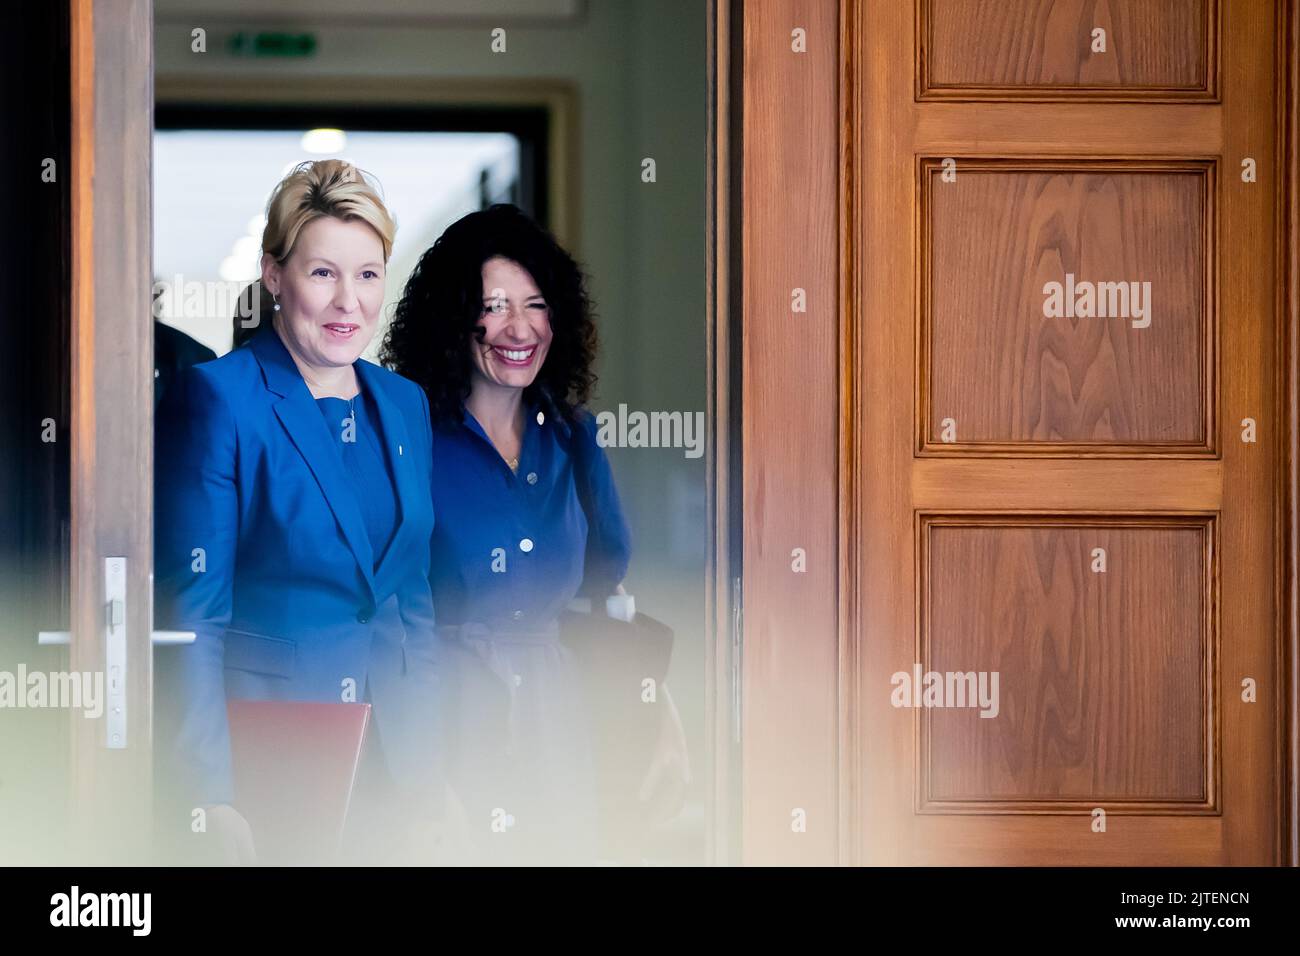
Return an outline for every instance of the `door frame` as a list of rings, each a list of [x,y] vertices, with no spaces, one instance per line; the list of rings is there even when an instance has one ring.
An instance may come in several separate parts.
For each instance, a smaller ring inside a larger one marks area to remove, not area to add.
[[[752,0],[737,4],[734,19],[740,78],[735,99],[744,138],[735,173],[739,238],[732,250],[737,291],[730,304],[741,364],[730,385],[742,408],[735,441],[743,448],[735,482],[742,541],[732,575],[740,580],[742,646],[738,650],[742,779],[737,807],[742,843],[739,863],[766,865],[826,865],[836,863],[843,829],[840,777],[847,754],[840,733],[843,722],[843,587],[842,467],[847,452],[840,426],[847,413],[839,359],[844,347],[842,270],[844,221],[841,216],[847,141],[841,73],[842,12],[835,0]]]
[[[71,748],[77,846],[94,846],[104,862],[133,859],[134,835],[147,827],[152,807],[152,607],[153,325],[138,318],[152,314],[152,142],[154,109],[153,0],[68,0],[71,18],[72,156],[71,456],[72,460],[71,668],[102,669],[105,658],[103,558],[114,554],[129,558],[127,633],[129,748],[111,752],[104,749],[102,721],[74,730]],[[739,687],[740,403],[736,392],[739,364],[741,114],[739,107],[742,0],[708,0],[708,45],[707,322],[708,372],[707,511],[711,525],[706,562],[705,737],[706,863],[736,863],[740,855]],[[551,81],[401,81],[395,94],[392,81],[287,79],[276,94],[289,102],[341,102],[414,103],[473,102],[542,105],[553,118],[549,163],[554,232],[571,245],[578,242],[577,192],[569,187],[577,157],[577,96],[568,85]],[[205,98],[244,103],[262,94],[258,83],[227,76],[196,82],[157,76],[158,97],[177,104]],[[138,815],[113,844],[96,842],[91,836],[108,832],[105,811],[122,814],[121,793]],[[96,418],[97,408],[113,408],[115,415]]]
[[[464,106],[537,108],[545,111],[549,119],[546,165],[548,178],[543,187],[549,195],[549,228],[565,246],[581,247],[579,210],[580,116],[577,91],[570,83],[548,79],[447,79],[424,77],[357,77],[342,75],[279,76],[275,88],[275,101],[286,108],[342,106],[379,109],[427,109]],[[163,73],[156,76],[156,100],[171,108],[212,104],[228,107],[262,104],[267,98],[265,79],[218,72],[200,79]]]
[[[71,722],[71,855],[78,860],[124,863],[147,860],[152,809],[152,519],[153,328],[151,323],[153,59],[153,0],[67,0],[70,4],[71,136],[71,266],[70,457],[71,461],[70,670],[104,674],[109,706],[103,720]],[[106,560],[125,557],[125,675],[107,674]],[[114,678],[122,678],[126,738],[121,749],[106,747]]]
[[[1277,708],[1280,776],[1277,782],[1279,807],[1282,817],[1279,863],[1294,867],[1300,866],[1300,487],[1296,484],[1300,477],[1300,4],[1295,0],[1280,0],[1277,35],[1278,90],[1277,157],[1281,186],[1276,242],[1278,253],[1277,270],[1278,352],[1282,358],[1278,394],[1279,452],[1283,479],[1277,490],[1277,591],[1282,600],[1278,618],[1278,676],[1284,704]]]
[[[832,812],[831,840],[814,838],[792,854],[768,847],[767,824],[744,811],[765,805],[760,790],[775,783],[792,751],[819,747],[806,728],[768,740],[744,733],[748,713],[788,709],[791,691],[759,665],[779,648],[774,633],[802,634],[802,607],[768,604],[741,621],[743,584],[758,601],[755,561],[746,565],[743,529],[760,530],[745,489],[797,496],[797,488],[774,484],[765,456],[826,455],[824,435],[806,436],[743,416],[744,397],[766,387],[784,395],[797,385],[778,366],[747,363],[745,348],[778,311],[757,309],[748,258],[757,218],[744,215],[744,184],[776,173],[770,157],[744,154],[743,142],[802,135],[809,117],[770,107],[771,85],[758,85],[744,64],[764,55],[745,26],[746,12],[787,23],[812,22],[831,0],[780,0],[762,14],[751,0],[710,0],[709,310],[710,533],[707,666],[708,862],[856,862],[861,817],[853,784],[860,745],[853,718],[861,596],[856,589],[858,532],[860,385],[841,368],[859,349],[858,274],[852,239],[857,227],[855,159],[860,153],[861,92],[854,84],[859,12],[851,0],[834,3],[837,26],[833,56],[812,56],[800,66],[835,82],[838,101],[832,116],[819,107],[815,124],[831,124],[837,173],[833,189],[762,195],[767,221],[837,223],[835,262],[810,261],[817,278],[805,290],[835,304],[834,351],[812,356],[839,393],[835,445],[837,508],[800,519],[834,529],[835,559],[809,579],[813,589],[833,587],[835,679],[798,693],[832,693],[838,714],[835,764],[803,783],[804,802]],[[103,660],[101,557],[125,552],[131,557],[130,608],[150,607],[151,534],[138,517],[152,511],[152,396],[140,356],[152,355],[152,325],[131,318],[149,313],[151,277],[152,0],[69,0],[72,38],[72,515],[71,670],[97,669]],[[1296,0],[1278,0],[1278,166],[1282,173],[1276,246],[1279,372],[1277,430],[1283,481],[1277,487],[1278,660],[1278,752],[1279,863],[1300,867],[1300,432],[1300,11]],[[151,680],[150,613],[127,614],[131,748],[111,754],[102,747],[100,726],[72,735],[73,794],[79,825],[100,834],[95,817],[107,791],[124,786],[136,802],[148,800],[149,752]],[[100,432],[95,410],[130,408],[131,423]],[[133,453],[100,454],[106,443]],[[96,89],[113,89],[114,96],[95,99]],[[95,190],[95,180],[121,188]]]
[[[1276,710],[1277,776],[1273,782],[1279,827],[1275,863],[1300,867],[1300,539],[1300,351],[1300,128],[1297,123],[1300,88],[1300,14],[1296,0],[1277,0],[1276,162],[1281,190],[1276,241],[1277,354],[1283,357],[1277,368],[1275,422],[1280,478],[1274,492],[1276,516],[1275,549],[1277,655],[1272,684],[1278,689]],[[860,431],[863,391],[857,378],[842,374],[841,433],[844,452],[840,470],[842,595],[840,636],[841,688],[840,863],[856,864],[861,858],[863,808],[859,791],[861,740],[855,705],[859,664],[855,635],[860,635],[862,596],[858,591],[859,574],[857,548],[862,520],[858,507],[862,487]],[[840,205],[842,296],[848,307],[841,310],[841,343],[851,368],[860,356],[859,268],[854,239],[859,233],[855,175],[861,150],[863,98],[853,57],[858,49],[860,10],[851,0],[840,3],[842,57],[841,92],[843,111]]]
[[[710,433],[706,442],[706,517],[710,530],[706,542],[705,725],[705,863],[711,866],[733,864],[741,860],[741,765],[740,761],[741,701],[741,597],[743,476],[741,470],[741,329],[739,323],[743,268],[740,220],[743,146],[742,119],[743,3],[739,0],[709,0],[707,47],[708,79],[706,273],[707,422]]]
[[[797,190],[782,190],[781,166],[768,155],[752,149],[740,158],[738,177],[767,188],[756,191],[762,204],[736,209],[744,239],[732,269],[744,297],[729,304],[742,318],[737,335],[749,342],[775,342],[788,315],[754,301],[765,290],[752,276],[786,268],[785,262],[754,256],[758,224],[780,222],[799,235],[807,223],[836,223],[838,252],[833,262],[791,249],[805,271],[817,276],[807,294],[835,301],[834,351],[812,350],[798,377],[780,363],[761,361],[759,350],[749,350],[733,380],[744,396],[742,487],[746,493],[741,514],[748,559],[738,572],[748,596],[743,645],[744,763],[740,802],[746,863],[860,864],[864,809],[859,788],[863,740],[856,707],[863,595],[859,593],[862,477],[860,470],[864,388],[854,376],[845,374],[861,357],[860,275],[855,240],[859,230],[860,159],[863,145],[863,90],[857,85],[861,11],[855,0],[750,0],[742,13],[763,15],[764,23],[802,24],[834,7],[838,26],[836,54],[830,63],[812,43],[796,74],[793,62],[772,61],[764,39],[741,26],[740,59],[761,63],[780,77],[779,83],[743,67],[739,89],[746,143],[789,142],[833,132],[838,174],[828,188],[817,168]],[[1280,189],[1277,238],[1278,373],[1275,416],[1280,481],[1275,485],[1277,632],[1275,671],[1278,773],[1273,781],[1279,825],[1275,860],[1281,865],[1300,866],[1300,486],[1300,61],[1300,2],[1277,0],[1277,162]],[[837,385],[836,500],[805,501],[799,522],[813,529],[832,528],[836,551],[834,574],[821,581],[808,580],[805,591],[823,596],[828,580],[834,587],[836,673],[808,676],[795,696],[800,701],[830,694],[836,702],[836,761],[829,770],[818,761],[810,778],[790,786],[790,768],[808,767],[806,754],[818,752],[820,728],[806,723],[772,735],[752,715],[785,711],[792,690],[770,673],[769,664],[792,652],[775,634],[791,635],[784,643],[822,646],[827,635],[808,632],[806,606],[767,600],[773,571],[760,565],[781,560],[755,546],[772,523],[761,502],[770,498],[799,501],[799,484],[766,458],[776,456],[818,460],[829,453],[824,435],[806,430],[809,407],[798,403],[759,424],[752,419],[756,395],[789,395],[809,375],[821,376]],[[834,808],[831,840],[771,840],[771,820],[755,820],[752,810],[772,815],[774,791],[784,800],[796,789],[818,809]],[[783,109],[785,90],[812,82],[810,75],[836,83],[839,106],[831,116],[820,102],[799,110]]]

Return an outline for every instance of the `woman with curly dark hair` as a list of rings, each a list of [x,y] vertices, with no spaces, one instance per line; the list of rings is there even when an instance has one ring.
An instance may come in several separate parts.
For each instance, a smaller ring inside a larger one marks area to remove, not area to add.
[[[432,543],[431,584],[444,657],[440,691],[445,707],[443,756],[450,783],[466,810],[470,836],[488,861],[522,863],[590,863],[596,856],[596,810],[590,734],[573,660],[559,640],[558,616],[579,594],[600,603],[621,589],[630,558],[630,538],[608,460],[597,442],[594,417],[584,409],[595,381],[596,332],[583,272],[557,241],[516,207],[502,204],[466,216],[450,226],[422,257],[407,284],[384,342],[380,360],[427,390],[433,418],[433,502],[437,518]],[[670,700],[647,792],[681,785],[688,775],[681,724]]]

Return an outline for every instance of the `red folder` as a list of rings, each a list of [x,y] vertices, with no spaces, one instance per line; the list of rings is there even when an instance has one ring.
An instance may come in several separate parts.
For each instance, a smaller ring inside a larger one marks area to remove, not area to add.
[[[228,702],[236,807],[251,826],[259,865],[326,863],[335,860],[339,853],[370,714],[369,703],[318,703],[233,699]]]

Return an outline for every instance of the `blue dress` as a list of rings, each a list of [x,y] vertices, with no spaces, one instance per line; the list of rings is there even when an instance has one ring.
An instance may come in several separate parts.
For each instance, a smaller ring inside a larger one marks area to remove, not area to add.
[[[608,460],[596,442],[595,418],[581,409],[570,423],[546,400],[526,405],[526,425],[517,472],[510,469],[472,414],[434,428],[432,494],[437,520],[431,544],[431,586],[439,632],[443,637],[443,752],[448,780],[467,813],[471,835],[487,863],[591,863],[596,853],[595,787],[588,728],[571,655],[559,641],[557,617],[576,595],[589,596],[599,606],[626,575],[631,542]]]
[[[385,452],[381,421],[372,396],[363,388],[353,400],[329,397],[315,399],[341,461],[370,543],[375,569],[379,567],[400,521],[400,509],[394,490],[392,463]],[[353,793],[344,848],[350,862],[387,862],[386,858],[397,851],[389,824],[398,810],[394,801],[393,780],[379,753],[374,726],[371,722]],[[362,699],[373,704],[371,687],[367,680]]]
[[[373,399],[364,388],[353,400],[330,397],[316,399],[316,403],[324,417],[356,497],[372,550],[374,569],[379,567],[400,520],[391,464],[386,456],[378,412],[373,407]]]

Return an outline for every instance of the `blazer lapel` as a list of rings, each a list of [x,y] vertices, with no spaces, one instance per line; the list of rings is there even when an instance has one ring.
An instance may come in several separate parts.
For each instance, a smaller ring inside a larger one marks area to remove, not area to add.
[[[383,444],[391,467],[398,507],[398,525],[375,576],[379,580],[391,566],[392,559],[399,551],[398,542],[417,503],[418,488],[413,449],[403,414],[389,398],[379,380],[378,367],[360,360],[355,366],[363,388],[370,394],[379,415]],[[426,487],[424,494],[427,499],[430,492]]]
[[[249,342],[262,367],[268,388],[282,397],[274,406],[276,413],[296,447],[312,471],[374,597],[373,553],[353,489],[349,485],[340,455],[334,445],[335,440],[300,374],[274,329],[268,325]]]

